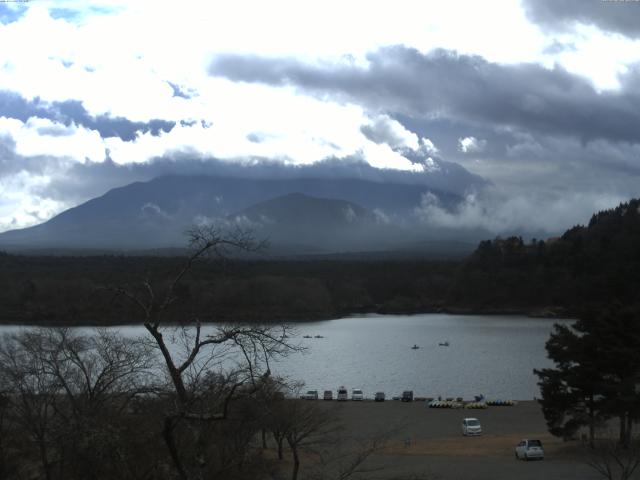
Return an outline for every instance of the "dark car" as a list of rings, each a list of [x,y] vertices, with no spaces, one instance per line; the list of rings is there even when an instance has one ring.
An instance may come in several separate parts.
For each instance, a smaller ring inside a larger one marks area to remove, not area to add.
[[[375,402],[384,402],[385,400],[385,393],[380,391],[375,393],[375,397],[374,398]]]
[[[413,391],[407,390],[409,391],[404,391],[402,394],[401,401],[406,402],[412,402],[413,400]]]

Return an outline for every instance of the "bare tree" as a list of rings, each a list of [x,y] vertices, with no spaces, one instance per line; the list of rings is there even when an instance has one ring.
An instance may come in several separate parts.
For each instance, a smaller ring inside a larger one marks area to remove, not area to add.
[[[116,422],[132,397],[141,392],[149,376],[151,361],[150,352],[135,340],[124,338],[102,330],[86,337],[67,329],[36,329],[4,337],[0,349],[0,373],[12,403],[9,408],[10,416],[21,432],[26,432],[39,451],[39,459],[44,477],[85,478],[89,472],[92,478],[107,478],[114,473],[122,478],[124,433]],[[110,454],[110,462],[96,462],[98,456],[103,460]],[[25,448],[25,454],[29,455],[30,448]]]
[[[640,441],[636,439],[630,442],[629,446],[624,446],[619,442],[612,439],[601,439],[596,442],[593,448],[587,448],[585,456],[585,463],[607,480],[627,480],[631,478],[640,465]]]
[[[310,451],[322,443],[330,441],[330,437],[337,429],[336,419],[331,410],[322,407],[315,403],[298,399],[289,399],[282,402],[278,413],[280,421],[276,422],[279,426],[281,434],[283,433],[291,452],[293,459],[292,480],[297,480],[300,466],[300,457],[303,450]]]
[[[31,442],[36,446],[44,477],[48,480],[52,478],[52,446],[54,442],[54,430],[53,425],[57,420],[55,413],[55,408],[60,394],[60,386],[56,378],[45,373],[45,366],[42,358],[39,354],[39,342],[29,334],[4,336],[0,348],[0,375],[7,390],[7,398],[11,401],[10,410],[11,420],[18,428],[20,432],[26,433]]]
[[[146,278],[140,285],[115,287],[114,291],[130,300],[138,309],[144,326],[162,357],[173,394],[173,406],[165,416],[162,434],[175,468],[183,480],[204,475],[207,463],[200,432],[190,444],[194,449],[183,459],[176,431],[186,422],[193,426],[228,419],[230,402],[235,398],[253,396],[264,383],[259,381],[270,376],[269,362],[273,357],[285,355],[295,349],[287,340],[287,326],[235,325],[218,325],[203,329],[200,317],[186,318],[178,329],[164,321],[165,315],[178,298],[181,284],[199,259],[212,258],[223,261],[236,251],[256,251],[263,246],[248,232],[240,229],[230,232],[224,232],[213,227],[200,227],[189,232],[191,253],[182,267],[162,290]],[[217,382],[212,382],[213,377],[206,374],[212,367],[224,372],[226,367],[226,372],[216,376]]]
[[[12,431],[9,422],[9,416],[11,405],[10,398],[8,392],[9,388],[0,370],[0,479],[2,480],[17,477],[18,464],[15,445],[8,441],[10,438],[15,441],[15,432]]]

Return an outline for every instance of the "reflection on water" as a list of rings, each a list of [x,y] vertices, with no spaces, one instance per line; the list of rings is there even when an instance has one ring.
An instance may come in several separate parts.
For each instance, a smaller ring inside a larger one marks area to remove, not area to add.
[[[387,393],[388,398],[410,388],[417,396],[470,397],[483,393],[487,398],[527,400],[540,395],[532,369],[550,366],[544,346],[554,323],[571,323],[567,320],[533,319],[525,317],[509,316],[425,314],[411,316],[373,315],[295,324],[297,334],[289,340],[309,348],[303,353],[296,353],[271,365],[272,373],[304,381],[308,389],[335,390],[342,384],[349,389],[362,388],[368,398],[381,389]],[[146,335],[146,331],[140,326],[117,327],[126,336]],[[14,326],[1,326],[0,333],[6,333],[21,329]],[[77,330],[91,332],[90,328],[81,328]]]

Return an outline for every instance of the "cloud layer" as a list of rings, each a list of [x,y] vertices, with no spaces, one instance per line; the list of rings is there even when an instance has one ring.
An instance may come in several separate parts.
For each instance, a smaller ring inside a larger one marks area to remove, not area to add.
[[[598,92],[588,80],[557,66],[551,69],[535,64],[500,65],[476,56],[462,55],[452,51],[438,50],[425,54],[402,45],[380,49],[367,55],[368,65],[361,66],[344,63],[315,65],[288,58],[267,58],[248,55],[222,55],[213,60],[210,69],[212,75],[223,76],[231,80],[281,86],[291,85],[305,92],[321,95],[331,95],[340,100],[361,103],[372,109],[428,117],[451,117],[474,123],[488,122],[497,127],[514,127],[545,134],[576,136],[584,141],[599,139],[634,142],[640,141],[640,133],[635,126],[640,120],[640,85],[635,70],[623,78],[624,88],[619,92]]]
[[[521,0],[498,2],[417,2],[398,0],[391,9],[385,4],[328,0],[314,6],[313,15],[294,0],[267,2],[243,0],[231,4],[197,3],[184,10],[169,4],[79,3],[0,3],[0,44],[12,46],[0,50],[0,230],[33,224],[113,187],[167,173],[267,175],[364,175],[384,181],[422,182],[467,198],[455,212],[429,202],[416,206],[416,219],[424,225],[485,229],[492,234],[525,228],[522,218],[536,218],[527,225],[550,234],[586,219],[586,212],[640,194],[640,2]]]
[[[523,0],[525,10],[530,19],[539,24],[544,28],[556,31],[564,31],[572,29],[578,24],[593,25],[606,31],[618,33],[635,38],[640,37],[640,5],[635,1],[601,0],[590,1],[586,0]]]

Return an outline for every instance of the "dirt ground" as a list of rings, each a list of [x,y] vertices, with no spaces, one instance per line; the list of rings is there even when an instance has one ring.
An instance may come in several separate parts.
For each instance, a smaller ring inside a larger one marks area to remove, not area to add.
[[[384,450],[370,458],[368,465],[384,469],[368,478],[390,478],[428,473],[426,479],[438,479],[499,480],[503,479],[588,480],[601,478],[580,459],[580,445],[576,442],[564,442],[547,433],[544,419],[537,402],[522,402],[510,407],[490,407],[484,410],[446,409],[430,409],[424,402],[404,403],[397,401],[377,402],[324,402],[327,408],[334,409],[347,432],[362,438],[374,436],[383,432],[392,432]],[[545,450],[545,460],[526,462],[514,459],[514,447],[522,438],[536,438],[542,440]],[[483,428],[483,436],[463,437],[461,431],[461,422],[463,417],[474,417],[479,419]]]

